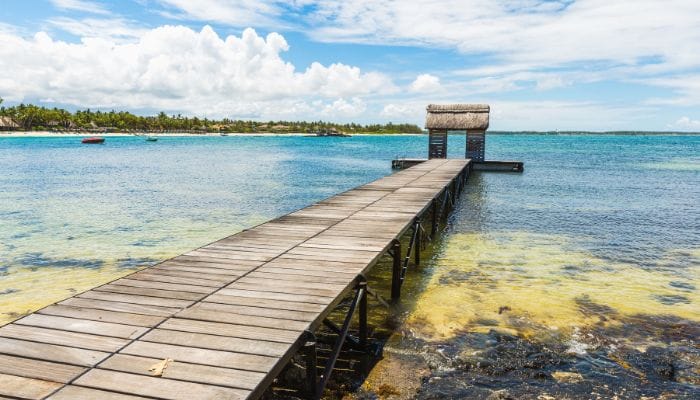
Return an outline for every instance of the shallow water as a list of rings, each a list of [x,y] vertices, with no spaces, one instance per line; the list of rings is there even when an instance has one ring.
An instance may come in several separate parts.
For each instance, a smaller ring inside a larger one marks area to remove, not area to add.
[[[593,396],[630,398],[671,396],[692,398],[700,383],[698,344],[700,268],[700,136],[519,135],[491,135],[487,144],[487,158],[524,160],[525,174],[474,173],[450,220],[445,234],[426,253],[424,267],[411,271],[405,289],[403,313],[390,315],[374,305],[373,323],[377,337],[387,341],[383,358],[355,396],[478,398],[493,395],[494,390],[508,390],[503,396],[589,398]],[[396,156],[423,157],[427,138],[420,136],[386,136],[337,138],[267,137],[227,137],[162,138],[154,144],[139,138],[108,138],[105,145],[84,146],[75,138],[0,138],[0,324],[37,308],[145,266],[390,173],[389,160]],[[373,278],[376,287],[386,290],[388,265],[382,264]],[[464,145],[462,136],[450,137],[450,156],[459,157]],[[399,385],[392,377],[409,368],[418,370]]]
[[[666,137],[558,136],[522,140],[512,135],[500,143],[521,154],[526,163],[525,174],[473,173],[442,240],[435,244],[431,262],[411,275],[414,280],[402,322],[383,333],[389,336],[383,358],[358,393],[381,393],[383,397],[456,398],[696,398],[700,396],[700,231],[700,143],[697,138]],[[416,370],[413,381],[399,382],[390,378],[407,366]]]

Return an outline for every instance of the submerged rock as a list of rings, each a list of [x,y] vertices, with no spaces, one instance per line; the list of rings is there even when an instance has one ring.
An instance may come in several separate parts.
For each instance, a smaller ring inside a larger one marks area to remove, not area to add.
[[[563,371],[556,371],[551,374],[554,379],[558,382],[563,383],[577,383],[583,381],[583,377],[580,373]]]

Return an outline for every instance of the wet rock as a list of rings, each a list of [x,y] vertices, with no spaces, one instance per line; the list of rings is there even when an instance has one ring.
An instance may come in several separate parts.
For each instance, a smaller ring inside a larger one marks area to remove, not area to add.
[[[587,295],[583,295],[575,298],[574,300],[578,307],[581,313],[587,316],[595,316],[600,318],[603,320],[607,320],[608,317],[617,314],[616,310],[608,306],[602,304],[596,303]]]
[[[665,305],[685,304],[689,304],[690,300],[686,297],[681,295],[657,295],[653,297],[659,302]]]
[[[498,390],[493,392],[485,399],[488,400],[512,400],[514,399],[509,393],[507,390]]]
[[[583,377],[580,373],[563,371],[554,371],[551,375],[557,382],[562,383],[577,383],[583,381]]]
[[[376,364],[363,384],[362,388],[365,392],[374,394],[382,399],[409,399],[414,398],[416,393],[422,385],[423,379],[428,377],[430,372],[421,357],[408,355],[396,356],[386,351],[385,358]]]
[[[696,289],[694,285],[690,283],[681,281],[672,281],[668,283],[670,284],[669,285],[675,288],[681,289],[683,290],[692,291]]]
[[[677,382],[687,384],[694,385],[700,387],[700,348],[687,346],[684,346],[674,353],[675,376]]]

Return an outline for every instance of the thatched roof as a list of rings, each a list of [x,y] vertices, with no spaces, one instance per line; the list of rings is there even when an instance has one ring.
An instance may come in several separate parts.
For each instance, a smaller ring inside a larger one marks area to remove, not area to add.
[[[20,128],[20,125],[13,120],[12,118],[5,116],[0,116],[0,128],[11,128],[13,129]]]
[[[425,127],[428,129],[469,130],[486,130],[489,125],[489,113],[490,109],[489,105],[483,104],[432,104],[427,106],[427,114]]]

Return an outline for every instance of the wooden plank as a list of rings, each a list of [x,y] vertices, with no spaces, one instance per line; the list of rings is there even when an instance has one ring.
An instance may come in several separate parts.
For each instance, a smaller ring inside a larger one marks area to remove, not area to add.
[[[188,264],[195,263],[207,264],[209,263],[224,266],[244,268],[249,267],[254,267],[259,265],[263,262],[258,261],[244,260],[231,260],[223,258],[203,255],[199,256],[195,256],[183,254],[166,262],[171,263],[184,263]]]
[[[226,252],[245,252],[273,257],[282,253],[290,248],[289,246],[280,247],[263,245],[261,244],[255,245],[233,244],[223,244],[218,242],[207,246],[205,249]]]
[[[238,281],[233,283],[226,288],[228,289],[249,290],[273,293],[281,293],[299,295],[309,295],[317,297],[321,297],[334,298],[339,294],[340,290],[327,289],[308,287],[305,286],[303,281],[300,280],[298,286],[290,286],[276,285],[275,282],[246,283]]]
[[[196,256],[192,255],[182,255],[167,261],[166,266],[177,265],[199,267],[206,267],[224,269],[228,269],[233,271],[238,270],[244,270],[256,267],[263,263],[263,261],[240,260],[223,258],[215,255],[200,255]]]
[[[25,341],[7,338],[0,338],[0,353],[4,354],[37,359],[42,360],[58,362],[80,366],[92,366],[107,357],[109,353],[48,344]]]
[[[227,287],[234,287],[243,284],[250,285],[283,287],[286,288],[298,288],[300,287],[312,290],[318,290],[327,291],[329,295],[337,295],[338,292],[343,290],[355,279],[345,279],[343,284],[338,284],[327,282],[320,283],[311,281],[297,276],[297,279],[293,281],[275,278],[274,275],[265,278],[261,278],[249,275],[240,279]]]
[[[63,385],[60,383],[5,374],[0,374],[0,395],[5,395],[25,399],[41,399],[50,394]]]
[[[169,358],[183,362],[206,365],[239,369],[260,372],[268,372],[276,363],[279,358],[252,354],[238,353],[227,351],[205,349],[197,347],[189,347],[159,343],[140,341],[135,341],[119,353],[161,359]]]
[[[265,378],[265,373],[193,364],[185,363],[174,360],[164,371],[162,377],[168,379],[174,379],[200,383],[231,387],[251,390],[256,388],[259,383]],[[150,369],[152,365],[162,361],[161,359],[143,357],[120,354],[116,354],[101,364],[99,368],[144,375],[151,375]]]
[[[174,307],[183,308],[188,306],[193,303],[192,301],[173,299],[158,298],[154,297],[133,295],[96,291],[92,290],[78,295],[78,297],[99,300],[111,301],[145,305],[152,305],[164,307]]]
[[[295,268],[306,269],[319,269],[325,271],[330,271],[342,273],[344,272],[349,273],[353,273],[349,270],[360,269],[366,266],[366,263],[350,262],[346,262],[328,259],[319,261],[314,260],[284,259],[279,258],[272,261],[257,269],[258,270],[262,268],[269,267]]]
[[[237,276],[250,270],[252,268],[242,267],[234,267],[223,269],[223,268],[204,266],[198,266],[190,263],[186,264],[176,265],[174,262],[167,265],[163,264],[157,267],[152,267],[153,270],[163,270],[187,272],[193,272],[199,274],[207,279],[211,276],[213,277],[219,275],[219,276],[231,278]]]
[[[352,272],[346,271],[342,273],[335,271],[325,271],[321,269],[299,269],[276,267],[262,267],[255,272],[263,272],[273,274],[277,274],[277,273],[290,275],[311,276],[329,278],[342,278],[346,281],[352,281],[362,269],[358,269]]]
[[[52,305],[38,311],[37,313],[51,315],[68,317],[115,323],[123,324],[146,327],[151,327],[161,322],[165,318],[155,316],[143,315],[131,313],[120,312],[101,310],[91,308],[75,307],[59,304],[57,305]]]
[[[0,355],[0,374],[7,374],[56,382],[66,383],[79,375],[86,370],[86,368],[51,362],[5,355]]]
[[[305,312],[318,313],[324,310],[326,305],[300,302],[293,302],[282,300],[266,299],[251,297],[234,296],[217,293],[206,298],[207,302],[258,307],[275,308],[281,310],[301,311]]]
[[[277,271],[276,273],[274,269],[269,270],[265,269],[261,269],[251,273],[247,277],[259,279],[265,279],[284,280],[294,282],[301,280],[308,282],[320,283],[324,284],[326,283],[332,285],[345,284],[348,280],[348,278],[329,277],[320,277],[307,275],[303,276],[288,274]]]
[[[206,288],[217,287],[221,284],[219,282],[207,279],[179,277],[155,272],[147,270],[145,270],[135,274],[129,275],[129,279],[143,281],[181,284],[193,286],[201,286]]]
[[[198,279],[209,281],[211,286],[218,287],[235,279],[238,275],[232,273],[231,275],[227,276],[219,275],[203,274],[199,272],[186,271],[182,271],[165,268],[150,267],[140,273],[150,274],[152,276],[181,278]]]
[[[62,305],[109,311],[131,313],[135,314],[156,316],[165,317],[169,316],[180,310],[180,308],[171,307],[153,306],[136,304],[104,300],[97,300],[85,298],[73,297],[60,302],[58,304]],[[110,321],[114,322],[118,321]]]
[[[115,293],[130,294],[162,298],[188,300],[195,301],[200,299],[205,296],[205,294],[199,293],[176,291],[138,287],[126,286],[120,285],[116,283],[112,283],[98,287],[92,290]]]
[[[257,306],[234,305],[205,302],[201,302],[193,306],[192,309],[225,312],[234,314],[258,316],[274,318],[280,318],[308,322],[314,320],[318,314],[317,312],[309,312],[288,310],[276,308],[268,308]]]
[[[52,344],[109,352],[114,352],[128,343],[128,340],[119,338],[72,332],[67,331],[15,324],[8,324],[0,328],[0,336],[10,338]]]
[[[266,299],[290,301],[297,302],[302,302],[327,305],[334,299],[328,297],[308,295],[291,294],[249,290],[243,290],[227,288],[225,289],[221,289],[218,293],[226,295],[261,298]]]
[[[145,332],[148,328],[129,325],[109,323],[90,320],[70,318],[57,316],[38,314],[31,314],[14,322],[16,324],[27,325],[76,332],[107,336],[128,339],[134,338]]]
[[[241,338],[256,339],[267,341],[285,343],[293,343],[301,335],[301,331],[297,332],[252,326],[237,325],[233,324],[191,320],[176,318],[172,318],[160,325],[160,329],[167,329],[187,332],[200,333]]]
[[[130,400],[149,399],[144,397],[128,395],[82,387],[76,386],[66,386],[47,399],[52,400]]]
[[[183,284],[159,282],[123,278],[113,283],[123,286],[137,287],[144,288],[156,289],[173,291],[188,292],[203,294],[209,294],[214,290],[209,287],[187,284]]]
[[[234,352],[260,355],[272,357],[280,357],[284,355],[289,346],[283,343],[265,341],[258,339],[250,339],[211,335],[206,334],[160,329],[155,329],[138,340],[143,341],[190,347],[197,347],[215,350],[221,350]]]
[[[187,256],[204,256],[206,257],[240,261],[243,260],[250,261],[263,262],[268,261],[271,257],[249,252],[227,251],[223,250],[221,251],[212,249],[203,248],[185,253],[183,254]]]
[[[177,314],[177,318],[184,318],[205,321],[233,323],[233,324],[266,327],[287,330],[303,330],[308,328],[308,322],[299,321],[287,319],[264,317],[253,315],[236,314],[220,311],[209,310],[198,308],[189,308]]]
[[[100,389],[131,393],[136,395],[153,397],[161,399],[176,400],[230,400],[244,399],[248,396],[249,391],[238,389],[228,388],[154,377],[97,369],[93,369],[75,381],[76,385]]]

